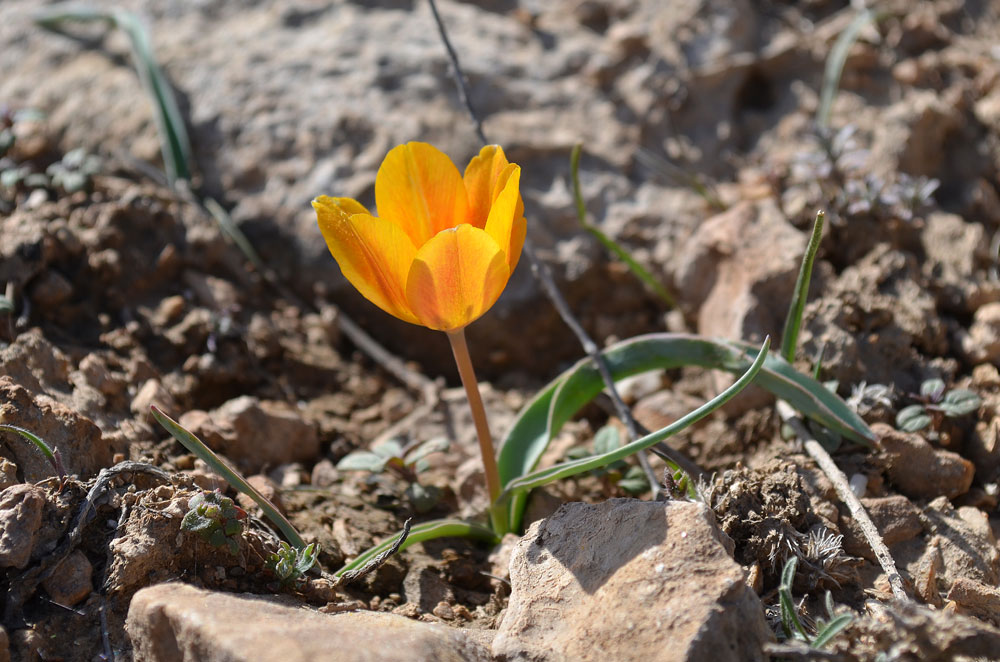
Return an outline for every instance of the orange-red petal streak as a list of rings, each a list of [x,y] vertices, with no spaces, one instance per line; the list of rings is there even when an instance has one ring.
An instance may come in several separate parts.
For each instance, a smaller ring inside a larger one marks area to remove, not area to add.
[[[464,222],[467,216],[467,197],[461,175],[447,156],[427,143],[411,142],[393,148],[387,155],[380,167],[376,177],[375,193],[379,217],[393,219],[406,233],[418,248],[442,230]]]
[[[464,223],[456,228],[441,232],[425,244],[418,252],[407,279],[406,294],[410,308],[423,325],[433,329],[448,331],[464,327],[479,317],[494,304],[505,286],[510,274],[505,254],[493,239],[484,231]]]

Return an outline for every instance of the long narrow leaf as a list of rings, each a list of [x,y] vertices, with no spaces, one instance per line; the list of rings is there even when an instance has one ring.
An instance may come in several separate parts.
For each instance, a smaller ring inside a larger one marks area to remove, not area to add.
[[[838,37],[829,55],[825,65],[820,101],[817,110],[817,124],[824,129],[829,126],[830,114],[834,97],[839,87],[842,73],[850,49],[859,37],[861,30],[875,19],[875,14],[871,9],[866,9],[858,14]]]
[[[579,223],[609,251],[626,264],[633,274],[656,294],[671,308],[676,307],[675,299],[659,281],[644,267],[629,254],[623,247],[608,236],[595,225],[588,222],[578,175],[580,157],[582,149],[580,144],[576,144],[571,153],[571,174],[575,204]]]
[[[189,451],[208,464],[210,468],[221,476],[235,489],[247,495],[257,503],[265,514],[282,532],[290,544],[297,549],[305,549],[307,545],[289,521],[265,497],[192,433],[154,406],[150,409],[154,417],[169,433]]]
[[[838,634],[853,621],[853,615],[845,613],[837,616],[829,622],[818,632],[816,636],[810,644],[811,648],[822,649]]]
[[[741,377],[728,388],[714,398],[668,426],[621,447],[602,454],[556,465],[542,470],[529,473],[508,482],[500,499],[509,498],[511,494],[539,487],[559,479],[568,477],[603,466],[619,460],[662,441],[708,415],[733,397],[753,380],[764,365],[769,346],[769,339],[765,339],[764,343],[756,357]],[[514,527],[520,526],[520,513],[512,513],[511,522]]]
[[[61,478],[65,478],[65,471],[63,467],[59,453],[50,448],[48,444],[39,436],[24,428],[9,424],[0,424],[0,429],[8,430],[16,433],[34,445],[46,458],[55,471]]]
[[[802,261],[783,329],[782,338],[781,355],[786,361],[793,362],[805,305],[808,297],[808,291],[815,258],[821,241],[825,217],[825,213],[821,209],[816,216],[810,238]]]
[[[522,410],[500,446],[498,464],[502,485],[533,471],[553,435],[604,388],[600,375],[588,359],[582,361],[542,389]],[[757,349],[751,345],[687,334],[662,333],[639,336],[617,344],[603,352],[615,381],[647,371],[693,365],[723,370],[739,375],[747,370]],[[779,356],[770,353],[757,379],[757,384],[790,403],[803,415],[820,423],[859,443],[869,445],[875,441],[875,436],[861,418],[838,397],[814,379],[801,373]]]
[[[63,33],[63,24],[70,22],[103,22],[121,29],[129,38],[135,69],[153,105],[154,117],[161,143],[161,151],[168,180],[172,186],[179,180],[190,179],[191,147],[185,124],[172,88],[155,58],[148,32],[136,14],[123,10],[101,10],[83,7],[70,7],[41,12],[35,16],[35,22],[44,28]]]
[[[493,543],[499,542],[497,534],[487,527],[477,524],[460,520],[434,520],[413,526],[408,536],[399,549],[399,552],[413,544],[439,538],[450,537],[457,537],[468,538]],[[333,574],[337,577],[361,567],[384,550],[391,548],[396,542],[401,534],[396,534],[378,545],[366,551]]]

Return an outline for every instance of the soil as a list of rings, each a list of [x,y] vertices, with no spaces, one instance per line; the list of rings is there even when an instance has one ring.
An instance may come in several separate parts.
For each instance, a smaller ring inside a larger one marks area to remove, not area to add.
[[[914,596],[934,613],[893,606],[885,577],[829,481],[796,441],[785,438],[769,398],[748,395],[670,442],[704,470],[700,487],[776,626],[780,569],[791,555],[801,559],[794,589],[807,619],[825,618],[824,593],[857,618],[831,648],[848,660],[869,660],[891,648],[894,659],[947,659],[947,640],[926,635],[957,613],[1000,626],[1000,606],[981,596],[1000,582],[1000,418],[1000,298],[995,237],[1000,236],[1000,67],[995,52],[1000,16],[988,3],[889,3],[849,51],[826,152],[813,119],[825,53],[854,13],[839,2],[763,3],[751,11],[758,34],[751,65],[732,57],[720,71],[687,70],[685,89],[666,90],[648,43],[629,33],[655,3],[565,3],[567,27],[554,9],[461,7],[463,22],[489,12],[492,20],[544,35],[572,33],[607,44],[607,62],[571,73],[623,109],[614,124],[634,149],[667,151],[683,161],[685,182],[637,156],[585,160],[585,190],[601,225],[677,293],[678,309],[671,311],[574,227],[567,231],[566,144],[527,132],[510,152],[527,172],[525,196],[535,233],[575,308],[599,343],[666,329],[757,338],[779,332],[800,255],[744,253],[700,234],[703,225],[746,211],[760,232],[791,233],[801,250],[815,208],[827,210],[828,230],[817,260],[798,358],[806,372],[821,358],[821,373],[872,425],[890,423],[933,376],[983,397],[978,412],[937,420],[920,434],[885,433],[892,442],[870,450],[843,443],[834,458],[863,496]],[[189,498],[206,489],[232,490],[154,422],[151,403],[182,421],[277,500],[329,572],[415,519],[477,516],[486,504],[471,421],[442,339],[400,329],[368,310],[369,328],[414,373],[435,381],[433,404],[342,330],[359,303],[288,265],[312,263],[291,216],[258,217],[242,226],[257,244],[296,236],[275,250],[276,272],[255,267],[192,196],[166,186],[127,153],[131,140],[92,145],[81,121],[38,104],[47,117],[18,116],[30,103],[6,97],[15,143],[0,160],[0,170],[42,173],[83,145],[104,159],[77,191],[54,182],[0,186],[0,277],[12,309],[0,311],[0,422],[29,429],[59,449],[68,477],[64,481],[20,435],[0,431],[0,513],[4,520],[3,623],[14,660],[131,659],[131,645],[123,626],[131,595],[144,586],[173,579],[224,591],[285,592],[324,610],[373,609],[466,628],[495,629],[509,595],[505,568],[485,546],[451,539],[413,546],[358,582],[337,590],[315,577],[295,587],[280,588],[265,561],[279,540],[250,502],[233,552],[180,529]],[[533,393],[581,354],[536,287],[524,276],[478,338],[486,402],[497,437]],[[431,508],[416,508],[404,476],[337,470],[346,454],[398,435],[406,442],[448,437],[451,449],[431,456],[418,482],[441,491]],[[644,426],[660,428],[719,391],[717,374],[680,368],[627,386],[627,397]],[[613,477],[584,476],[535,491],[526,523],[551,513],[563,502],[628,495]],[[546,461],[556,461],[610,420],[603,408],[591,406],[560,435]],[[265,186],[222,158],[222,170],[201,174],[208,189],[230,183],[253,199]],[[734,100],[724,132],[716,116],[696,118],[716,97]],[[640,114],[643,85],[672,103],[673,115],[652,103]],[[702,305],[722,292],[737,292],[721,317]],[[729,15],[714,3],[694,3],[698,20]],[[533,316],[529,332],[510,330],[517,315]],[[710,186],[703,199],[686,182],[693,178]],[[98,472],[114,465],[119,472],[97,485]],[[511,129],[511,116],[500,113],[498,134]],[[207,124],[190,116],[197,142]],[[765,267],[728,270],[743,259]],[[955,643],[954,654],[983,654]],[[678,35],[674,48],[696,48]]]

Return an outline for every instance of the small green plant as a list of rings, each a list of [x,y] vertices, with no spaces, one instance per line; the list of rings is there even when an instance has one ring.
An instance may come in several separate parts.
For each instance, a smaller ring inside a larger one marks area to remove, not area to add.
[[[421,484],[418,480],[418,474],[429,468],[427,457],[434,453],[447,451],[450,444],[445,437],[437,437],[424,442],[415,442],[405,446],[396,438],[391,438],[373,446],[368,450],[356,450],[343,457],[337,465],[338,469],[344,471],[367,471],[375,474],[390,471],[409,483],[405,493],[417,513],[425,513],[432,509],[440,499],[441,491],[437,487]]]
[[[305,574],[316,563],[317,557],[316,544],[312,543],[302,549],[296,549],[281,540],[278,551],[270,554],[267,561],[267,567],[274,573],[282,588],[291,588],[301,581]]]
[[[944,381],[938,378],[932,378],[922,383],[919,395],[912,395],[919,402],[908,406],[899,411],[896,417],[896,427],[903,432],[918,432],[930,426],[933,430],[937,431],[945,417],[955,418],[977,411],[982,404],[982,398],[973,391],[966,389],[957,389],[947,390]]]
[[[803,641],[812,649],[823,649],[834,637],[851,623],[853,616],[849,614],[836,614],[830,591],[826,591],[825,602],[828,620],[816,620],[816,634],[811,636],[807,632],[799,616],[792,594],[792,588],[799,558],[792,555],[783,567],[781,582],[778,590],[782,625],[786,638],[795,638]]]
[[[305,548],[306,544],[297,531],[273,504],[192,433],[154,406],[150,409],[154,418],[179,442],[190,452],[206,463],[215,472],[221,476],[235,489],[249,496],[259,506],[266,517],[274,523],[290,543],[299,550]]]
[[[188,510],[181,523],[181,530],[200,535],[204,540],[214,547],[225,547],[234,555],[238,553],[238,535],[243,529],[242,523],[247,517],[247,513],[235,504],[233,500],[223,495],[218,491],[201,492],[191,497],[188,503]]]
[[[589,474],[603,479],[608,486],[615,485],[629,494],[637,496],[649,491],[649,484],[641,468],[634,465],[630,466],[621,459],[593,470]],[[582,446],[578,446],[571,449],[566,453],[566,460],[578,460],[616,450],[622,446],[621,432],[615,425],[606,425],[597,431],[589,449]]]

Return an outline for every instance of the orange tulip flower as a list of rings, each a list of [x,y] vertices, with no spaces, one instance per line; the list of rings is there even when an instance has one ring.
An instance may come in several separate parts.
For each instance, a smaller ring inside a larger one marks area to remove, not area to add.
[[[370,301],[395,317],[447,333],[471,407],[482,456],[494,524],[505,530],[499,519],[507,515],[495,504],[501,492],[498,470],[485,413],[464,335],[464,328],[485,313],[497,300],[517,264],[525,240],[526,226],[519,189],[520,167],[508,162],[500,146],[487,146],[468,164],[463,177],[448,157],[429,144],[412,142],[392,148],[381,165],[374,184],[378,218],[353,199],[321,196],[313,201],[322,235],[345,277]]]
[[[469,164],[463,177],[447,156],[427,143],[412,142],[392,148],[381,165],[376,176],[375,191],[378,218],[353,199],[321,196],[312,201],[323,237],[346,278],[371,302],[401,320],[448,332],[464,328],[487,311],[497,300],[517,264],[525,238],[526,225],[519,188],[520,167],[508,162],[500,146],[486,146]]]

